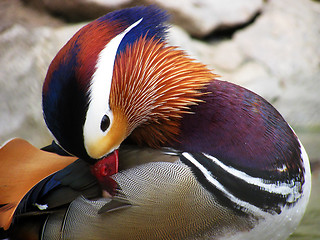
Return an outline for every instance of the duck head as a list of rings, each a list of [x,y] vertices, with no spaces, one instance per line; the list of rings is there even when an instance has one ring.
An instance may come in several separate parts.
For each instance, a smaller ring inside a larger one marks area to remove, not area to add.
[[[215,75],[202,64],[198,63],[176,48],[167,46],[165,38],[167,29],[166,22],[168,18],[166,13],[153,6],[125,9],[110,13],[92,22],[80,29],[58,53],[50,65],[43,87],[43,111],[46,124],[60,146],[71,154],[84,159],[100,159],[117,149],[124,140],[134,131],[140,129],[137,138],[147,138],[151,146],[158,146],[167,141],[173,140],[179,132],[179,120],[182,114],[189,111],[190,106],[200,101],[197,97],[201,94],[201,90]]]

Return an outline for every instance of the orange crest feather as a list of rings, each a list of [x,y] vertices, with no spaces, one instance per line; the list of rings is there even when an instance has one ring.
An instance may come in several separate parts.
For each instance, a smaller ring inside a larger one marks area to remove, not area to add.
[[[165,46],[165,43],[153,40],[148,40],[144,37],[140,37],[140,39],[132,45],[127,47],[125,51],[120,53],[115,62],[113,77],[110,96],[110,107],[114,110],[116,109],[122,111],[127,118],[128,122],[128,135],[135,129],[134,133],[135,137],[138,142],[142,139],[149,142],[154,147],[172,138],[179,133],[179,119],[181,119],[183,113],[187,113],[190,106],[195,104],[201,101],[199,96],[203,94],[200,90],[217,76],[210,71],[206,66],[191,59],[184,52],[173,47]]]

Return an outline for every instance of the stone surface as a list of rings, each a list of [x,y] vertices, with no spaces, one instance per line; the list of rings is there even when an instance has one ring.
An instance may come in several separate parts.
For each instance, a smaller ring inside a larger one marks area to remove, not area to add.
[[[320,102],[319,93],[320,85],[320,47],[319,43],[320,35],[320,24],[313,24],[320,21],[320,6],[312,1],[306,0],[284,0],[280,1],[271,1],[265,10],[264,14],[251,26],[235,35],[234,41],[242,51],[248,61],[254,61],[260,64],[272,77],[277,79],[277,88],[278,95],[273,103],[289,121],[294,125],[320,125]],[[267,80],[264,87],[269,88]],[[269,90],[273,91],[274,87]]]
[[[143,0],[147,4],[156,4],[169,11],[172,15],[173,22],[184,29],[192,35],[199,37],[205,36],[220,28],[224,28],[233,27],[245,23],[254,17],[263,7],[263,0],[226,0],[222,1],[218,0],[192,0],[188,1],[182,0]]]
[[[42,114],[41,99],[42,84],[48,67],[52,59],[58,51],[81,25],[69,26],[61,28],[41,27],[29,28],[18,23],[12,25],[0,33],[0,64],[1,68],[0,75],[0,110],[1,114],[0,121],[0,145],[12,137],[21,137],[29,141],[38,146],[42,146],[50,142],[51,137],[45,125]]]
[[[77,21],[85,19],[93,19],[105,14],[116,9],[138,5],[146,5],[155,4],[161,7],[171,13],[173,22],[184,29],[192,35],[199,37],[205,36],[217,29],[234,27],[247,22],[253,18],[263,7],[263,0],[227,0],[223,1],[217,0],[192,0],[188,1],[184,0],[141,0],[137,1],[129,0],[57,0],[25,0],[29,3],[40,7],[43,9],[60,16],[65,19],[73,21]]]
[[[206,63],[225,79],[242,85],[265,97],[274,104],[293,126],[320,126],[320,100],[318,92],[320,88],[320,24],[313,24],[320,21],[320,5],[308,0],[282,0],[280,1],[270,1],[263,13],[251,26],[237,32],[231,39],[211,43],[200,42],[191,38],[186,34],[180,33],[175,29],[170,37],[174,39],[172,43],[180,45],[199,60]]]
[[[121,8],[128,7],[132,6],[132,0],[67,0],[69,1],[61,0],[38,0],[43,4],[44,8],[52,12],[52,13],[61,15],[65,18],[72,21],[77,21],[85,19],[91,19],[96,18],[109,12]]]

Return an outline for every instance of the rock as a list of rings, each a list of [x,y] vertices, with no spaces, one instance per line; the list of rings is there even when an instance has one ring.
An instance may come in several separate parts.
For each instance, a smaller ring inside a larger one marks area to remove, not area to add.
[[[81,21],[96,18],[109,12],[117,9],[139,5],[148,5],[153,4],[158,5],[172,14],[173,23],[183,28],[193,36],[202,37],[207,35],[217,29],[234,27],[245,23],[251,20],[262,8],[264,4],[262,0],[227,0],[223,1],[215,0],[202,0],[196,1],[174,0],[142,0],[138,1],[128,0],[71,0],[67,1],[61,0],[57,0],[53,1],[49,0],[27,0],[27,2],[34,4],[32,5],[41,6],[45,9],[56,15],[62,16],[65,19],[73,21]]]
[[[40,134],[42,139],[42,128],[37,124],[39,123],[43,124],[41,117],[41,110],[39,113],[39,108],[41,108],[41,85],[39,80],[41,73],[39,73],[35,59],[37,58],[34,54],[34,47],[37,43],[35,40],[28,37],[29,31],[21,26],[13,26],[1,34],[0,45],[1,56],[0,61],[1,66],[6,66],[1,69],[0,76],[1,93],[0,96],[0,107],[1,115],[0,122],[1,142],[14,136],[26,137],[30,140],[30,136],[24,135],[31,128],[35,130],[32,138],[37,138]]]
[[[0,63],[2,67],[0,73],[0,109],[1,113],[0,124],[0,145],[7,140],[14,137],[21,137],[40,147],[49,142],[51,138],[43,120],[41,102],[41,98],[42,84],[45,77],[48,66],[55,55],[58,51],[80,26],[76,26],[54,29],[47,27],[41,27],[32,29],[16,24],[2,32],[0,36]]]
[[[111,11],[118,9],[127,7],[132,6],[133,0],[67,0],[69,1],[61,0],[26,0],[30,3],[37,6],[40,6],[46,10],[56,15],[63,16],[61,17],[70,21],[84,21],[90,19],[94,19],[99,17]]]
[[[211,62],[214,67],[219,69],[224,72],[232,72],[238,69],[243,62],[244,61],[244,57],[238,46],[231,41],[226,40],[224,41],[223,41],[219,44],[214,45],[212,49],[212,53]]]
[[[315,23],[320,22],[320,4],[307,0],[284,0],[280,1],[269,1],[261,15],[249,26],[239,31],[230,39],[209,42],[205,42],[193,39],[180,28],[174,27],[169,35],[171,44],[182,46],[186,51],[200,61],[205,63],[225,80],[230,81],[245,87],[261,95],[273,104],[300,136],[312,160],[319,159],[320,153],[319,149],[320,141],[320,99],[319,95],[320,85],[320,25]]]
[[[194,15],[179,26],[174,25],[168,35],[170,45],[175,45],[186,51],[197,60],[206,64],[221,76],[220,79],[233,82],[252,90],[270,101],[293,127],[301,137],[312,159],[319,159],[320,153],[320,98],[319,93],[320,85],[320,47],[319,43],[320,35],[320,24],[314,24],[320,22],[320,4],[313,1],[305,0],[283,0],[279,1],[258,1],[260,5],[255,5],[257,10],[249,12],[251,17],[263,7],[261,14],[248,26],[238,31],[231,37],[210,41],[195,39],[187,32],[185,25],[206,26],[206,24],[190,21],[207,21],[205,15],[213,5],[199,1],[201,6],[188,13],[182,7],[178,10],[175,1],[159,3],[164,5],[170,12],[177,15],[173,20],[187,18],[187,14]],[[0,124],[0,145],[9,138],[16,136],[21,136],[37,146],[42,146],[50,141],[50,137],[44,123],[41,110],[41,87],[49,64],[57,52],[82,25],[67,25],[41,12],[41,22],[35,22],[38,16],[36,10],[10,8],[12,11],[2,11],[0,5],[0,109],[1,113]],[[142,0],[146,3],[157,2],[157,0]],[[191,2],[186,1],[185,6],[190,9]],[[220,1],[220,7],[225,4]],[[10,4],[18,1],[12,0]]]
[[[262,0],[227,0],[223,1],[217,0],[202,0],[196,1],[174,0],[142,0],[146,4],[155,4],[169,11],[172,15],[173,22],[184,29],[193,36],[202,37],[211,33],[216,29],[233,27],[247,22],[253,18],[262,8],[264,4]]]
[[[239,32],[234,36],[234,42],[246,57],[247,61],[253,61],[259,63],[269,74],[271,78],[276,78],[278,95],[273,103],[292,125],[298,126],[307,125],[320,126],[320,100],[319,96],[320,82],[320,47],[319,43],[320,35],[320,24],[314,24],[320,22],[320,5],[308,0],[283,0],[281,1],[270,1],[264,12],[253,25]],[[274,91],[267,78],[260,84],[270,91]],[[238,73],[234,72],[235,80]]]
[[[168,39],[169,43],[171,46],[175,46],[181,50],[185,51],[188,54],[197,60],[207,64],[206,59],[207,57],[208,63],[210,58],[210,54],[212,46],[206,43],[196,39],[191,38],[191,36],[184,30],[180,27],[175,25],[172,25],[169,30],[168,33]]]
[[[216,73],[221,76],[219,79],[231,81],[258,93],[262,96],[270,101],[274,101],[279,97],[281,90],[276,77],[269,73],[266,67],[257,61],[248,61],[244,53],[234,41],[226,40],[213,44],[208,44],[192,38],[184,31],[180,28],[175,26],[171,28],[169,34],[170,44],[173,45],[179,46],[195,59],[204,63]],[[268,87],[265,86],[267,82]]]
[[[4,0],[0,2],[0,33],[15,24],[19,24],[28,28],[32,28],[45,25],[54,27],[53,26],[57,27],[62,25],[62,23],[59,19],[53,18],[45,12],[39,11],[33,8],[27,7],[19,0]]]
[[[250,61],[246,63],[238,69],[235,73],[230,76],[230,79],[234,82],[262,96],[270,102],[273,103],[278,99],[281,92],[280,86],[277,78],[269,73],[263,66],[257,62]]]

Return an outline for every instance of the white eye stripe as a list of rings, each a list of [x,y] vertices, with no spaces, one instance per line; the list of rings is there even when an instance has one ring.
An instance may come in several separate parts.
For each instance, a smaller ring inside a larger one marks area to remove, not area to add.
[[[115,59],[119,46],[122,40],[128,32],[140,23],[143,19],[141,19],[134,23],[121,33],[119,34],[110,41],[100,53],[96,66],[96,70],[92,78],[90,89],[90,100],[93,101],[95,97],[98,100],[101,98],[108,100],[109,98],[111,87],[112,77]],[[97,105],[101,105],[101,102],[97,100]]]
[[[96,69],[93,75],[92,74],[91,84],[89,88],[89,104],[84,125],[83,132],[85,147],[89,142],[93,142],[100,137],[106,134],[108,130],[104,132],[100,130],[100,124],[103,117],[106,113],[109,116],[111,123],[113,119],[112,113],[109,106],[109,100],[112,80],[114,65],[115,60],[118,49],[121,42],[127,33],[139,24],[144,18],[141,18],[111,40],[104,48],[100,53],[95,68]]]

